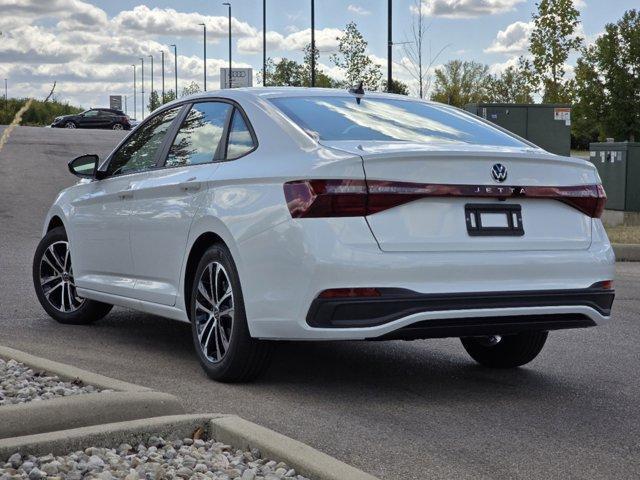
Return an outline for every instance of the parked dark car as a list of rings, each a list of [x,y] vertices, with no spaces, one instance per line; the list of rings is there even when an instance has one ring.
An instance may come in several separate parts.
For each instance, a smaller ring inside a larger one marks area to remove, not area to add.
[[[51,125],[52,128],[93,128],[102,129],[125,130],[131,129],[131,125],[129,117],[123,112],[119,110],[103,108],[94,108],[78,114],[56,117]]]

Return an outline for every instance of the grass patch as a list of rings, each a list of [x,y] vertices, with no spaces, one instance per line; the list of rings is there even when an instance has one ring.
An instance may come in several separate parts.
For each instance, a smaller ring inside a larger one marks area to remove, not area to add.
[[[640,226],[622,226],[611,227],[605,227],[610,240],[613,243],[636,244],[640,244]]]
[[[571,150],[570,155],[571,157],[575,157],[587,160],[589,160],[590,156],[590,154],[589,150]]]

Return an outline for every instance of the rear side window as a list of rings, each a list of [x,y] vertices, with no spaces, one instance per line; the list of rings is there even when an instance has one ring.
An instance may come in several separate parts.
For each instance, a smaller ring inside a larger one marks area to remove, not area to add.
[[[169,151],[165,166],[170,167],[192,165],[206,163],[222,158],[223,154],[221,142],[223,137],[224,127],[227,119],[233,106],[227,103],[219,102],[205,102],[194,104],[183,122]]]
[[[246,154],[255,148],[255,143],[250,130],[241,113],[238,109],[235,109],[230,126],[229,133],[226,159],[231,160],[236,159]]]
[[[115,175],[135,172],[153,168],[156,164],[157,159],[156,156],[165,139],[166,134],[181,108],[177,107],[159,114],[154,117],[132,134],[130,138],[118,150],[112,157],[107,170],[107,175]]]
[[[502,146],[523,147],[527,145],[515,138],[487,124],[467,113],[447,106],[416,101],[395,99],[366,97],[358,104],[355,98],[344,96],[322,96],[320,97],[296,97],[272,98],[271,102],[308,133],[322,140],[333,141],[347,140],[364,141],[405,141],[419,143],[477,144]]]

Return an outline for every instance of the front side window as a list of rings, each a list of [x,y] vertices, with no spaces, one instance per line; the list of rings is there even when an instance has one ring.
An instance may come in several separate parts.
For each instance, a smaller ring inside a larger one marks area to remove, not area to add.
[[[130,137],[125,144],[120,147],[113,155],[107,170],[107,175],[115,175],[135,172],[153,168],[156,164],[156,156],[164,141],[166,134],[181,108],[180,106],[161,113],[151,119],[134,133]]]
[[[222,157],[220,150],[226,120],[232,107],[230,104],[221,102],[204,102],[194,104],[185,119],[170,149],[165,165],[169,167],[192,165],[212,162]]]
[[[474,144],[514,147],[526,147],[527,145],[514,137],[487,124],[467,113],[448,106],[409,100],[370,97],[362,99],[359,104],[354,97],[340,96],[320,96],[318,97],[284,97],[271,99],[272,103],[308,133],[322,140],[335,141],[345,140],[366,141],[403,141],[419,143]]]
[[[246,154],[255,148],[254,140],[248,127],[241,113],[238,109],[235,109],[231,123],[229,133],[226,160],[232,160],[238,158]]]
[[[85,117],[96,117],[99,115],[99,111],[95,110],[88,110],[90,111],[86,111],[83,115]]]

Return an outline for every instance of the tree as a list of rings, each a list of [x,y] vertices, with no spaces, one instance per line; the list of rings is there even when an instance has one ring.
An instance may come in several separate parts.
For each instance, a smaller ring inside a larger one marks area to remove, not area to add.
[[[381,67],[375,63],[366,53],[368,44],[364,39],[354,22],[349,22],[346,26],[343,34],[337,38],[339,43],[338,48],[338,53],[332,55],[331,60],[336,66],[345,70],[345,78],[347,85],[354,85],[359,82],[362,81],[366,89],[371,90],[379,90],[383,74]]]
[[[597,48],[593,45],[584,49],[581,56],[577,61],[575,69],[575,76],[573,86],[574,99],[572,113],[572,146],[581,149],[587,149],[590,142],[598,141],[603,132],[602,121],[604,112],[605,96],[604,84],[597,71]]]
[[[387,80],[383,81],[383,90],[392,93],[404,95],[409,95],[409,89],[408,85],[396,79],[392,79],[390,88],[387,87]]]
[[[596,40],[596,65],[601,77],[605,93],[604,106],[602,111],[603,127],[608,136],[633,141],[640,136],[640,12],[634,9],[624,13],[622,18],[615,24],[606,24],[605,33]]]
[[[529,49],[532,59],[523,60],[523,64],[528,72],[531,83],[543,89],[543,103],[557,103],[570,101],[570,94],[565,77],[565,63],[572,52],[580,48],[582,44],[582,38],[577,35],[577,31],[580,24],[579,11],[573,6],[573,0],[541,0],[537,5],[538,11],[533,14],[534,26],[531,36]]]
[[[449,45],[445,45],[434,56],[432,54],[430,45],[428,51],[428,57],[425,64],[424,53],[424,42],[428,29],[421,0],[416,0],[412,9],[414,15],[411,27],[411,41],[404,42],[403,49],[408,63],[403,63],[402,65],[418,84],[418,94],[420,98],[424,98],[425,93],[429,91],[431,84],[431,76],[430,71],[432,67],[442,53]]]
[[[302,64],[295,61],[284,58],[280,59],[277,63],[271,58],[267,59],[266,72],[268,85],[273,86],[284,86],[309,87],[311,84],[311,48],[309,43],[304,47],[304,59]],[[316,64],[316,86],[329,88],[337,86],[339,82],[336,81],[327,75],[318,67],[319,52],[316,48],[315,54]]]
[[[436,69],[435,76],[434,90],[431,96],[432,100],[456,106],[461,108],[470,103],[478,103],[486,100],[487,96],[488,88],[491,78],[488,72],[488,66],[472,61],[466,61],[454,60],[450,61],[441,68]]]
[[[147,106],[148,112],[152,112],[161,106],[160,95],[159,95],[157,90],[153,90],[150,94],[149,97],[149,101]]]
[[[511,65],[499,75],[492,76],[489,80],[487,86],[487,101],[503,103],[533,103],[533,98],[532,96],[533,90],[525,72]]]
[[[194,81],[193,81],[183,88],[181,96],[182,97],[202,92],[198,83]]]
[[[171,90],[166,91],[164,96],[163,103],[167,103],[176,99],[176,95],[173,89],[169,89]]]
[[[269,58],[267,61],[266,70],[266,75],[268,86],[303,86],[303,68],[298,62],[284,58],[280,59],[276,64],[273,59]]]
[[[315,60],[315,87],[332,88],[339,86],[339,82],[326,75],[323,70],[318,67],[319,59],[319,51],[316,47],[314,54]],[[303,86],[311,86],[311,45],[309,42],[304,49],[304,58],[302,67],[303,81]]]

